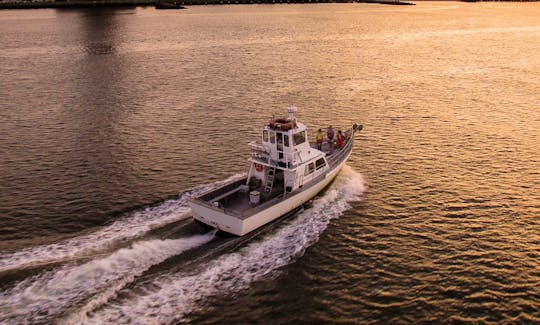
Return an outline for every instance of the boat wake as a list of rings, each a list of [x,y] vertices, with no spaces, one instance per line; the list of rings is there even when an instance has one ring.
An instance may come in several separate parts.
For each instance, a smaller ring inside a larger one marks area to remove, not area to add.
[[[71,324],[90,323],[159,323],[167,324],[187,320],[189,314],[202,308],[209,299],[224,294],[232,294],[248,287],[254,282],[279,273],[280,268],[295,261],[309,246],[315,242],[327,226],[330,220],[339,216],[349,207],[350,202],[357,200],[364,189],[363,177],[345,165],[334,183],[314,203],[312,207],[283,222],[256,235],[243,237],[230,240],[216,237],[214,231],[205,234],[189,235],[174,239],[151,239],[143,236],[152,230],[186,218],[189,214],[187,203],[188,197],[209,190],[224,183],[220,182],[198,188],[175,199],[135,213],[96,232],[53,245],[40,246],[2,256],[0,266],[2,270],[23,268],[38,263],[49,263],[66,262],[51,268],[45,268],[39,273],[17,283],[10,288],[0,292],[0,323],[48,323],[55,322]],[[114,242],[131,241],[120,248]],[[92,258],[80,259],[76,257],[89,254]],[[225,182],[241,176],[237,174]],[[179,262],[179,257],[188,263]]]
[[[123,299],[117,299],[113,302],[103,297],[98,297],[93,301],[88,302],[86,306],[69,316],[66,322],[70,324],[91,323],[113,323],[117,324],[134,322],[168,324],[186,320],[188,315],[202,307],[205,300],[223,293],[231,294],[246,288],[252,283],[276,273],[279,268],[291,263],[304,253],[305,249],[314,243],[327,226],[331,219],[338,217],[348,208],[350,202],[358,200],[360,195],[366,189],[361,175],[345,165],[332,186],[320,197],[316,199],[312,207],[304,211],[275,232],[234,252],[222,255],[205,266],[195,274],[191,274],[179,272],[155,279],[141,291],[145,294],[128,295]]]
[[[226,182],[243,177],[243,173],[212,184],[198,187],[189,192],[183,193],[176,199],[168,200],[156,206],[147,208],[133,213],[95,232],[77,237],[53,244],[32,247],[12,253],[0,255],[0,274],[10,271],[18,271],[22,269],[45,266],[49,264],[60,263],[76,259],[83,259],[115,249],[117,244],[129,242],[145,235],[150,231],[190,217],[189,216],[188,198],[212,189]]]
[[[7,321],[20,324],[27,323],[39,323],[49,321],[51,317],[61,314],[64,310],[112,286],[120,288],[131,282],[151,267],[185,251],[204,244],[208,242],[214,238],[215,230],[207,234],[178,239],[151,240],[134,243],[130,248],[123,248],[104,258],[95,260],[76,266],[65,266],[56,271],[46,273],[21,282],[12,289],[0,296],[0,308],[5,314],[0,315],[0,322]]]

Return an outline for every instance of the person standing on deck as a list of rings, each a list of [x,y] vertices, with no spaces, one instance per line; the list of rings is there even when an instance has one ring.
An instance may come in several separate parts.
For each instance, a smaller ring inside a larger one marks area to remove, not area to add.
[[[318,129],[318,131],[316,135],[316,141],[318,150],[322,150],[322,146],[324,138],[324,131],[323,133],[322,129]]]
[[[327,134],[328,142],[330,145],[330,154],[334,153],[333,152],[334,146],[334,134],[335,136],[334,130],[331,125],[330,125],[328,129],[327,130]]]
[[[344,142],[344,137],[341,130],[338,130],[337,141],[337,145],[339,149],[342,149]]]

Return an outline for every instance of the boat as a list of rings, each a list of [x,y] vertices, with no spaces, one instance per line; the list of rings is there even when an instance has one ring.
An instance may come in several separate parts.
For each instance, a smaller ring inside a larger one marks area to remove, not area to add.
[[[185,9],[185,8],[181,3],[174,1],[169,1],[161,0],[154,3],[155,10],[156,9]]]
[[[343,133],[345,139],[341,148],[337,148],[333,143],[325,142],[319,151],[317,144],[308,142],[307,126],[296,120],[297,107],[288,107],[288,118],[272,118],[262,129],[261,142],[250,141],[249,172],[244,177],[234,180],[191,199],[189,203],[193,217],[196,221],[224,232],[239,236],[242,236],[275,220],[306,204],[331,183],[347,160],[352,152],[355,134],[363,128],[356,123]]]
[[[405,1],[397,0],[359,0],[359,2],[368,3],[384,4],[389,5],[417,5],[414,3]]]

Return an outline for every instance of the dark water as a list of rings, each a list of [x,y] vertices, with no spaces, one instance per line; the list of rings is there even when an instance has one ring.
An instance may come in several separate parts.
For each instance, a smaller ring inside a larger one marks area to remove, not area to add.
[[[103,10],[37,10],[0,12],[0,323],[201,323],[448,323],[540,323],[540,8],[539,4],[421,2],[412,8],[359,4],[207,6],[164,12],[151,9]],[[247,146],[268,118],[281,113],[290,103],[300,107],[299,118],[313,128],[330,124],[341,128],[360,121],[364,126],[348,165],[331,187],[315,201],[313,207],[246,238],[235,239],[202,232],[189,219],[188,197],[218,185],[219,181],[245,172]]]

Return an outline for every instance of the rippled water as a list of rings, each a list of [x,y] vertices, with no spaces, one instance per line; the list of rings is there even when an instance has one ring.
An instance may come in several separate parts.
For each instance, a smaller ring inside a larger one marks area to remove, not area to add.
[[[116,10],[40,10],[0,11],[0,323],[178,323],[312,322],[345,323],[489,322],[540,323],[540,24],[540,4],[420,2],[413,7],[350,4],[208,6],[179,11],[157,11],[143,8]],[[300,107],[299,117],[312,128],[333,124],[343,128],[356,121],[365,125],[347,166],[333,185],[315,201],[313,207],[244,239],[226,238],[198,230],[190,220],[187,198],[246,171],[247,143],[257,138],[260,126],[272,115],[281,114],[290,103]]]

